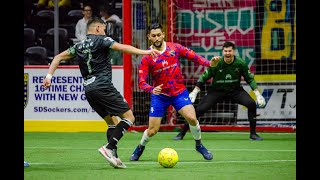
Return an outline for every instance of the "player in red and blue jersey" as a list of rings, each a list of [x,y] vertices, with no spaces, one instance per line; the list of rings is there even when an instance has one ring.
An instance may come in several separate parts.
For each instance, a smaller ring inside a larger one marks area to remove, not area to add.
[[[146,92],[152,93],[151,96],[151,102],[149,116],[149,127],[144,132],[140,143],[131,156],[130,161],[138,161],[143,152],[147,143],[159,130],[161,122],[167,108],[171,105],[186,119],[190,126],[190,130],[196,142],[196,150],[203,155],[206,160],[211,160],[213,157],[212,153],[204,147],[201,141],[201,129],[197,120],[194,107],[189,97],[189,94],[184,84],[184,80],[181,71],[179,58],[182,57],[202,66],[210,67],[211,61],[208,60],[197,54],[192,50],[177,43],[167,42],[164,41],[164,33],[160,24],[156,23],[150,26],[148,34],[148,38],[152,44],[150,48],[160,51],[160,55],[155,58],[147,55],[143,56],[139,68],[139,87]],[[147,83],[148,75],[150,72],[152,80],[152,86]]]
[[[210,61],[197,54],[193,51],[181,45],[176,43],[168,42],[163,41],[164,48],[161,53],[159,57],[154,59],[152,56],[143,56],[141,63],[139,67],[139,87],[146,92],[152,93],[152,91],[156,86],[163,85],[162,87],[161,94],[171,97],[172,96],[176,96],[180,94],[186,90],[186,86],[184,84],[184,80],[181,71],[179,58],[182,57],[194,62],[195,64],[199,64],[203,66],[210,67]],[[147,83],[146,80],[150,71],[151,73],[153,84],[152,86]]]

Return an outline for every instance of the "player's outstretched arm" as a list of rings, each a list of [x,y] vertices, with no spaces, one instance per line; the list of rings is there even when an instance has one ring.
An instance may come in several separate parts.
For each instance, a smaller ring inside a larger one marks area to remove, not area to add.
[[[115,42],[112,46],[111,48],[115,50],[116,50],[129,54],[147,55],[157,56],[159,53],[159,51],[153,49],[149,50],[145,50],[139,49],[130,45],[123,44]]]
[[[73,58],[73,54],[72,56],[68,50],[66,50],[64,51],[59,54],[55,56],[51,63],[47,74],[46,77],[43,82],[42,86],[46,89],[51,86],[51,80],[52,76],[62,60],[68,60]]]
[[[190,61],[191,61],[196,65],[202,65],[200,66],[210,67],[210,61],[208,60],[202,56],[195,53],[192,49],[186,48],[186,47],[179,44],[176,44],[176,45],[179,50],[179,54],[180,56],[185,58]]]

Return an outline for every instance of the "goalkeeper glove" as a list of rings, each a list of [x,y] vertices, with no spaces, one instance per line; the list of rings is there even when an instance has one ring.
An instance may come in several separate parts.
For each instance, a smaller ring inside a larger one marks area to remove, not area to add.
[[[189,97],[192,103],[194,103],[198,93],[200,92],[200,89],[197,87],[195,87],[193,91],[189,94]]]
[[[257,89],[253,91],[255,92],[254,93],[257,99],[257,104],[258,102],[259,107],[263,107],[267,104],[266,103],[264,98],[260,93]]]

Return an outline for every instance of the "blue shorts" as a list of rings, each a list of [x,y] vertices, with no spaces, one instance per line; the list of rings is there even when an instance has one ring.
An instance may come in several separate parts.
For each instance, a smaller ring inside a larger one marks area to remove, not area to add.
[[[180,94],[176,96],[169,97],[161,94],[159,95],[152,94],[151,97],[151,102],[149,114],[150,117],[163,117],[169,105],[172,105],[175,109],[177,111],[181,109],[183,107],[192,103],[189,97],[189,94],[187,90],[185,90]]]

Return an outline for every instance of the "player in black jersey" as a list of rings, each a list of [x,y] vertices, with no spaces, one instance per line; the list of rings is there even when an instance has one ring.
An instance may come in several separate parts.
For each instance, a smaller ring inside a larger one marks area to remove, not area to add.
[[[127,168],[118,157],[117,152],[117,144],[127,130],[134,122],[135,118],[125,99],[114,86],[112,82],[112,68],[110,56],[111,50],[115,50],[122,51],[123,53],[143,55],[144,54],[149,54],[156,56],[160,53],[155,50],[141,50],[129,45],[118,43],[111,38],[105,35],[106,24],[99,18],[94,18],[88,21],[87,26],[87,34],[86,39],[77,43],[66,50],[55,56],[49,68],[46,78],[44,79],[43,86],[46,88],[50,87],[51,83],[51,79],[53,74],[62,60],[69,60],[78,57],[80,71],[84,80],[85,93],[87,100],[92,108],[106,121],[108,125],[116,125],[115,128],[110,128],[114,133],[109,133],[110,137],[107,144],[98,149],[99,151],[114,168]],[[110,117],[117,116],[121,118],[120,122],[116,122]]]
[[[197,106],[196,111],[197,119],[201,116],[220,100],[225,99],[230,99],[234,102],[242,105],[248,108],[248,117],[250,128],[250,134],[249,139],[254,140],[262,140],[262,138],[256,134],[256,103],[252,97],[245,91],[241,85],[241,77],[245,80],[254,92],[256,96],[258,105],[260,107],[265,107],[265,101],[264,97],[260,93],[256,83],[254,79],[254,75],[250,72],[249,68],[245,61],[241,58],[234,55],[235,51],[235,45],[231,42],[224,43],[222,51],[223,55],[222,57],[217,56],[213,58],[214,60],[214,66],[207,68],[198,80],[196,85],[193,91],[189,95],[192,102],[194,102],[198,93],[199,93],[205,82],[211,78],[213,78],[211,86],[208,90],[206,95],[202,98],[200,102]],[[189,124],[185,123],[182,129],[176,137],[174,137],[174,140],[182,140],[189,128]]]

